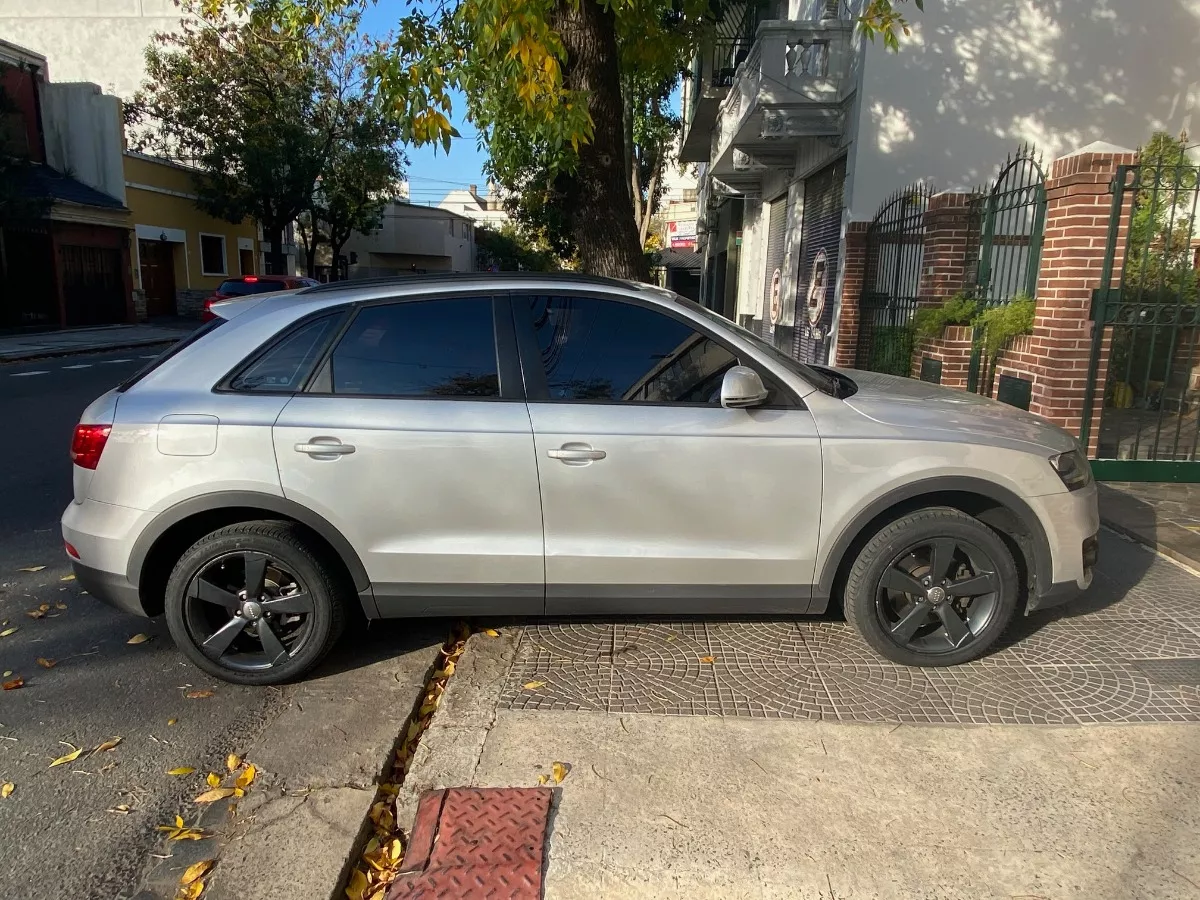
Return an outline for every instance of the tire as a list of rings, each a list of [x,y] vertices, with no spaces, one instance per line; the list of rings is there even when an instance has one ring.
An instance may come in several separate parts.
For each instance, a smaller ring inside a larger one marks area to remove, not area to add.
[[[908,514],[886,525],[865,544],[850,570],[845,587],[844,605],[847,621],[885,658],[909,666],[951,666],[979,658],[999,638],[1014,616],[1020,594],[1018,569],[1004,540],[990,527],[957,509],[934,506]],[[934,577],[937,569],[946,569],[943,577]]]
[[[292,523],[273,521],[248,521],[222,528],[201,538],[181,557],[170,576],[165,593],[165,616],[175,644],[202,670],[222,680],[241,685],[274,685],[299,678],[319,663],[337,641],[345,627],[348,592],[327,553]],[[248,581],[258,577],[258,600],[248,604]]]

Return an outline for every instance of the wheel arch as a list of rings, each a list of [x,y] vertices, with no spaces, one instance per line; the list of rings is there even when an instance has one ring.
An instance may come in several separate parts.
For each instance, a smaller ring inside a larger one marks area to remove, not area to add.
[[[159,513],[139,535],[131,552],[126,577],[137,589],[148,616],[162,614],[163,592],[171,570],[181,554],[199,538],[216,529],[242,521],[273,519],[295,522],[306,529],[328,549],[335,561],[339,562],[358,595],[365,614],[370,618],[377,616],[369,578],[358,554],[340,531],[320,515],[297,503],[280,496],[248,491],[229,491],[210,494],[185,500]]]
[[[878,497],[858,511],[834,538],[822,565],[816,591],[818,596],[832,598],[840,588],[861,547],[886,524],[914,510],[934,506],[949,506],[980,519],[1006,538],[1030,595],[1036,596],[1036,586],[1052,582],[1052,559],[1048,540],[1042,524],[1030,506],[1011,490],[987,480],[965,476],[946,476],[926,479],[897,487]]]

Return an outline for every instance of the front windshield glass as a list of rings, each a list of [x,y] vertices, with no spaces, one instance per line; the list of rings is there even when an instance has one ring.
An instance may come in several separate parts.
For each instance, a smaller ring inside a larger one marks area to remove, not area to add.
[[[772,344],[753,332],[694,302],[677,294],[673,294],[676,301],[689,309],[698,313],[715,325],[727,330],[735,332],[739,337],[750,342],[773,360],[794,374],[799,376],[822,392],[834,396],[838,396],[839,390],[836,380],[782,352]]]

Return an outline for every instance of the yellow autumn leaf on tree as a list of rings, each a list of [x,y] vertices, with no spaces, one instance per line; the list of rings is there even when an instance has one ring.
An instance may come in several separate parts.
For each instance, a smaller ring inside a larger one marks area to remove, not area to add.
[[[256,776],[256,768],[253,764],[249,764],[245,769],[237,778],[235,782],[236,787],[243,790],[249,787],[253,782]]]
[[[203,804],[215,802],[235,795],[235,788],[226,787],[209,790],[194,798],[194,802]]]
[[[235,754],[230,753],[227,757],[226,764],[229,771],[235,771],[241,763],[241,759]]]
[[[193,864],[186,869],[182,875],[179,883],[184,886],[189,885],[201,878],[212,868],[215,863],[215,859],[208,859]]]
[[[180,766],[167,771],[166,774],[174,776],[185,776],[193,773],[197,770],[193,767],[187,766]]]
[[[82,748],[74,748],[72,752],[53,760],[49,767],[53,767],[72,762],[78,758],[82,752]],[[73,746],[75,745],[67,744],[67,746]]]
[[[15,789],[15,784],[11,782],[4,782],[0,787],[0,798],[7,798],[12,795],[12,794]]]

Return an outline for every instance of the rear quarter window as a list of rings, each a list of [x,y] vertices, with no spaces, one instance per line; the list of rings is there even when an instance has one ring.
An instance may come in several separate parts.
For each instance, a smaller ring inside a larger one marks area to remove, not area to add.
[[[126,391],[174,356],[206,336],[228,321],[219,317],[198,326],[195,330],[181,340],[170,346],[157,357],[135,373],[130,378],[118,385],[116,389],[119,394]]]

